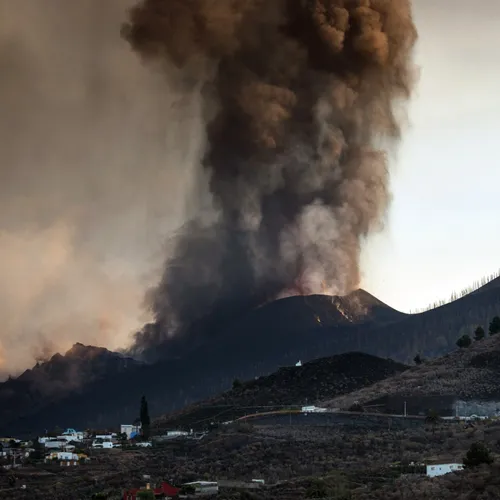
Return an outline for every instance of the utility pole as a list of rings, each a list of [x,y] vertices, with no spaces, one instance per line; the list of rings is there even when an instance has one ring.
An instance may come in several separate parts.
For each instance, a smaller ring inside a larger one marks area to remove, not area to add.
[[[407,415],[407,403],[408,402],[404,401],[404,417],[408,416]]]

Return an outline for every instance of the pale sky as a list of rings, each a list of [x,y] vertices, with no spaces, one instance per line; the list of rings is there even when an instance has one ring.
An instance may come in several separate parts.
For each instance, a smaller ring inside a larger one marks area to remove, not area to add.
[[[419,32],[416,60],[421,69],[420,80],[410,108],[410,124],[393,169],[393,203],[390,209],[389,225],[383,234],[372,239],[365,252],[363,261],[364,277],[363,287],[393,307],[405,311],[420,308],[445,297],[500,269],[500,159],[500,126],[500,0],[484,0],[475,3],[468,0],[414,0],[415,21]]]

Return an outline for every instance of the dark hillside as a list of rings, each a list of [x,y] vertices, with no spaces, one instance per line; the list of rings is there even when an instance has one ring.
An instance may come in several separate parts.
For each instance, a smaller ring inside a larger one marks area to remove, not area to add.
[[[206,401],[193,405],[178,413],[166,416],[156,420],[155,427],[159,430],[170,427],[184,426],[189,428],[198,424],[203,428],[212,420],[219,422],[236,418],[257,411],[264,411],[262,407],[278,408],[284,406],[299,407],[314,404],[326,398],[348,393],[404,371],[410,368],[402,364],[361,353],[348,353],[325,358],[318,359],[297,367],[283,367],[273,374],[242,383],[229,391]]]
[[[427,358],[435,358],[456,349],[456,340],[464,334],[472,335],[476,327],[481,324],[487,332],[489,323],[493,317],[500,314],[500,279],[497,278],[474,292],[455,301],[419,314],[407,315],[397,322],[387,324],[381,327],[374,325],[368,328],[358,329],[354,335],[342,340],[343,345],[350,350],[367,352],[380,357],[389,357],[405,363],[411,363],[417,352]],[[330,352],[337,352],[334,347]]]
[[[92,346],[87,346],[77,343],[63,355],[56,353],[48,361],[36,364],[33,368],[24,372],[18,377],[0,384],[0,422],[4,423],[36,413],[64,398],[69,394],[81,391],[86,385],[124,372],[134,367],[142,365],[142,363],[106,349]]]
[[[99,427],[137,418],[138,402],[142,394],[147,394],[152,415],[170,412],[223,391],[230,388],[234,378],[247,379],[273,372],[281,366],[294,365],[298,359],[307,361],[324,355],[331,333],[324,325],[340,330],[353,328],[357,325],[382,325],[391,320],[396,321],[405,315],[392,309],[365,292],[360,291],[343,298],[324,296],[293,297],[268,304],[247,315],[239,324],[224,330],[208,344],[202,345],[181,357],[168,358],[151,365],[133,367],[116,376],[112,374],[104,379],[87,384],[79,392],[70,394],[59,406],[53,405],[32,416],[28,415],[11,423],[11,428],[17,432],[49,428],[55,425],[66,426],[65,422],[70,422],[72,426],[89,427]]]

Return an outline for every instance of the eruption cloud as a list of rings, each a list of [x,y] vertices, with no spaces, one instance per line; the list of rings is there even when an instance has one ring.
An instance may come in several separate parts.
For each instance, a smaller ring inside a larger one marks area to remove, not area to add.
[[[150,351],[178,332],[186,338],[213,334],[216,329],[252,308],[280,296],[297,293],[320,293],[345,294],[358,287],[360,279],[359,259],[362,239],[382,227],[389,200],[389,154],[400,141],[400,112],[410,96],[415,78],[411,52],[417,37],[408,0],[143,0],[129,11],[128,22],[123,25],[122,34],[144,61],[176,68],[183,75],[185,88],[202,85],[207,143],[202,163],[206,181],[213,206],[186,224],[177,235],[160,282],[148,299],[156,320],[136,335],[136,351]]]
[[[16,374],[57,351],[65,351],[76,341],[118,348],[131,342],[130,335],[152,318],[143,306],[145,290],[156,282],[164,260],[164,237],[181,223],[186,215],[184,203],[199,164],[204,132],[200,116],[200,98],[195,89],[188,95],[177,86],[175,69],[165,73],[143,65],[120,35],[120,28],[134,0],[32,0],[0,2],[0,311],[0,378]],[[168,122],[175,122],[175,129],[167,129]]]

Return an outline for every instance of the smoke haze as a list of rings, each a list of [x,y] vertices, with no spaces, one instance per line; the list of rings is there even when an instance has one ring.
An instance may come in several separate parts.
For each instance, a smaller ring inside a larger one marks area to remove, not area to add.
[[[211,219],[195,220],[187,224],[177,238],[165,266],[161,282],[149,299],[156,320],[137,335],[136,350],[148,352],[173,334],[181,332],[184,338],[194,339],[197,334],[208,335],[246,311],[276,297],[291,294],[321,292],[345,294],[357,288],[360,279],[359,260],[361,242],[370,232],[381,228],[390,197],[388,191],[388,154],[397,144],[400,134],[399,118],[412,89],[414,78],[411,56],[416,34],[408,0],[142,0],[132,9],[122,34],[146,62],[174,66],[186,75],[186,86],[201,82],[207,123],[207,147],[202,164],[208,176],[214,211]]]
[[[0,0],[0,317],[0,377],[32,366],[35,358],[44,358],[59,350],[63,351],[77,341],[115,348],[129,343],[129,335],[151,317],[143,306],[145,289],[159,281],[157,275],[165,257],[164,238],[186,217],[186,199],[194,178],[204,134],[200,117],[200,101],[196,86],[187,91],[176,83],[177,71],[158,71],[151,65],[146,69],[119,34],[131,0],[33,0],[26,1]]]
[[[129,334],[150,321],[136,336],[132,352],[150,353],[172,336],[190,341],[198,335],[211,335],[218,327],[250,309],[279,296],[318,292],[344,294],[358,287],[361,240],[382,225],[389,200],[387,155],[400,139],[398,116],[411,92],[413,77],[410,55],[416,36],[408,0],[144,0],[31,0],[27,2],[0,0],[0,315],[0,375],[17,372],[77,341],[115,348],[129,344]]]

